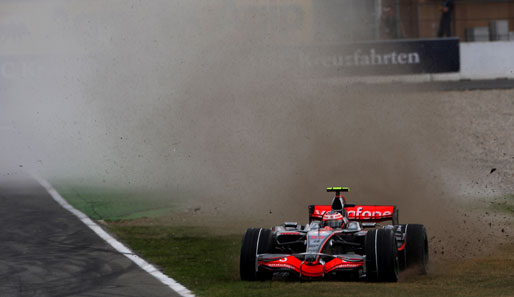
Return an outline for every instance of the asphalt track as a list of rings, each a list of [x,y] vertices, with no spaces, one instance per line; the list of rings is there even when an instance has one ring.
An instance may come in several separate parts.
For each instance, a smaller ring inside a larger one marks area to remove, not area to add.
[[[0,182],[0,219],[1,223],[0,242],[0,296],[50,296],[54,297],[65,296],[132,296],[144,297],[180,296],[144,271],[101,239],[78,219],[55,202],[42,186],[33,181],[11,182]]]

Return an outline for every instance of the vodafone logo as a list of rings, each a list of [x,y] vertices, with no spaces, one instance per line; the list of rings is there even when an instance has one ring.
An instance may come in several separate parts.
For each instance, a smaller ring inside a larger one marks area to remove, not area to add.
[[[341,268],[351,268],[361,266],[361,263],[349,264],[351,263],[346,263],[344,264],[340,264],[335,267],[334,268],[334,269]]]
[[[283,258],[282,258],[278,261],[281,262],[287,262],[287,257]]]
[[[371,211],[372,210],[366,210],[365,211],[363,207],[357,207],[357,209],[348,211],[348,216],[353,217],[380,217],[393,215],[391,211],[385,211],[383,212],[375,210]]]
[[[351,207],[345,207],[349,218],[352,219],[371,219],[369,218],[379,219],[385,217],[391,217],[394,210],[394,206],[378,205],[364,205],[358,206]],[[326,213],[330,211],[330,206],[322,205],[316,206],[311,216],[318,218],[322,218]]]
[[[293,270],[299,272],[299,270],[298,268],[294,266],[289,264],[275,263],[269,263],[264,265],[273,268],[284,268]]]

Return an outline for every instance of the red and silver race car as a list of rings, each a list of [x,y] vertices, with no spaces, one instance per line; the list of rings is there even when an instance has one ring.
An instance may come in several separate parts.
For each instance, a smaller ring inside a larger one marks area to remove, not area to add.
[[[364,279],[370,281],[397,282],[400,271],[409,268],[426,275],[429,255],[426,228],[420,224],[399,224],[397,207],[393,206],[348,204],[345,197],[339,193],[349,191],[349,187],[330,187],[327,191],[336,193],[331,205],[309,205],[309,224],[303,226],[293,222],[287,222],[271,229],[259,228],[249,228],[243,238],[240,259],[240,275],[242,280],[250,281],[271,279],[275,273],[305,279],[331,278],[349,280]],[[391,221],[392,225],[379,225],[385,221]]]

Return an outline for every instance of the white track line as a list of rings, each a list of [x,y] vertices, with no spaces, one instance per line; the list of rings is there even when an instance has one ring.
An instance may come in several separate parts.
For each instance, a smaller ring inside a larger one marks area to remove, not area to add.
[[[56,202],[73,214],[100,237],[112,246],[115,250],[124,255],[144,270],[177,293],[184,297],[194,297],[195,295],[189,290],[179,283],[164,274],[155,267],[144,260],[135,254],[127,247],[110,235],[83,213],[72,206],[56,191],[50,183],[39,176],[33,175],[36,180],[41,184]]]

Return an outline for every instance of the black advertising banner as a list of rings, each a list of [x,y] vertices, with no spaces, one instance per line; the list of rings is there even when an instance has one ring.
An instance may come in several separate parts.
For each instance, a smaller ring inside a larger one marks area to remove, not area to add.
[[[459,38],[443,38],[441,39],[401,40],[387,41],[375,41],[347,44],[307,47],[299,50],[298,57],[300,67],[311,74],[318,73],[324,76],[345,75],[383,75],[456,72],[460,71]]]

